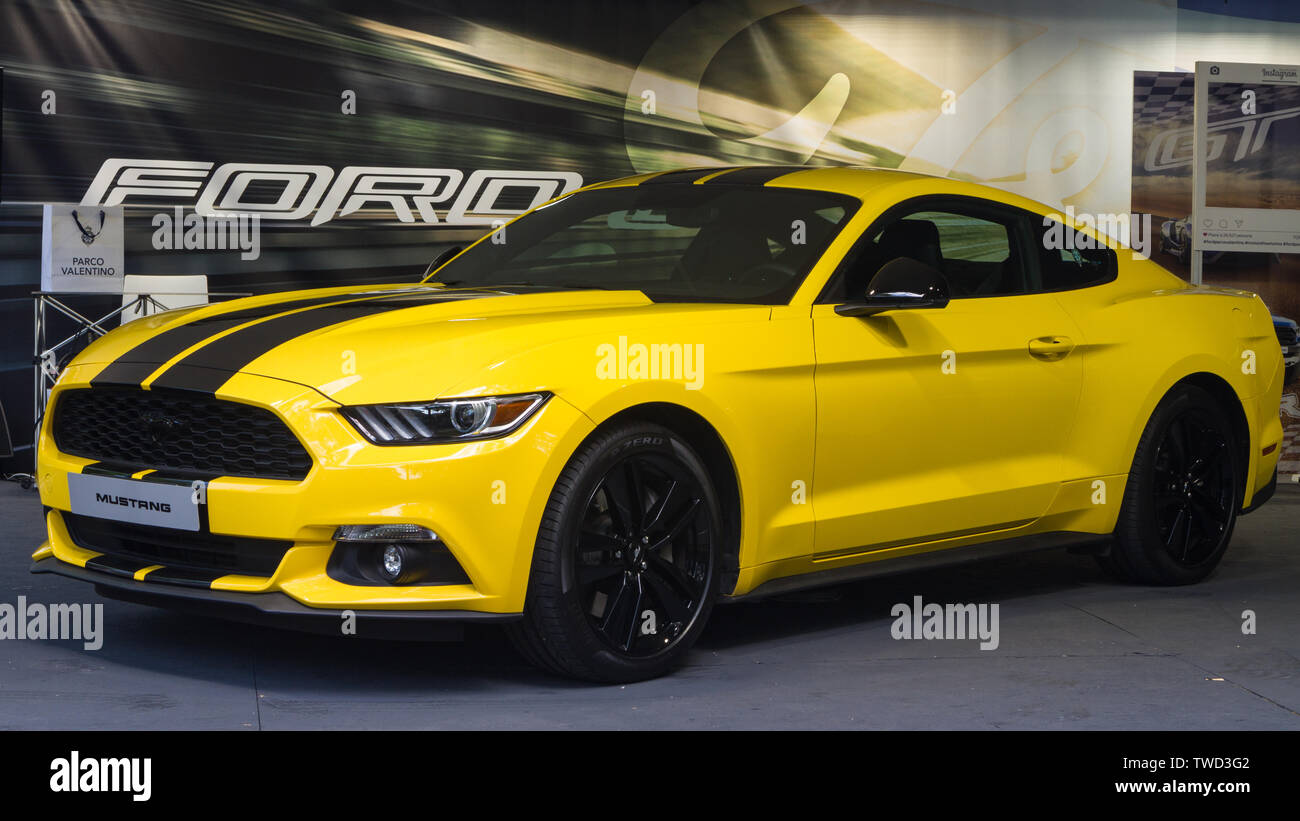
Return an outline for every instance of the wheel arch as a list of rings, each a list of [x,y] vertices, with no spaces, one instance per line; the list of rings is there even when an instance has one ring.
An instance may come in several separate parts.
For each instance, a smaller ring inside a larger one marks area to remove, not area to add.
[[[1242,493],[1248,497],[1250,493],[1250,479],[1253,470],[1251,456],[1254,451],[1251,442],[1251,433],[1244,402],[1230,383],[1220,375],[1211,371],[1199,370],[1184,375],[1171,383],[1150,402],[1142,426],[1137,432],[1139,438],[1157,407],[1173,392],[1183,386],[1195,386],[1210,394],[1230,421],[1237,446],[1239,480]],[[1129,464],[1135,458],[1137,443],[1136,438],[1129,451]]]
[[[1229,419],[1237,443],[1240,486],[1243,494],[1250,494],[1250,477],[1252,473],[1251,456],[1254,451],[1251,442],[1251,433],[1243,402],[1231,385],[1221,377],[1215,374],[1202,371],[1187,376],[1175,383],[1175,387],[1188,384],[1201,388],[1211,395]]]
[[[721,593],[726,596],[733,591],[738,580],[742,522],[742,499],[738,472],[730,450],[718,431],[708,420],[692,409],[670,402],[647,402],[627,407],[602,420],[583,442],[612,426],[632,421],[643,421],[663,426],[680,436],[692,447],[704,462],[720,498],[725,531],[723,539]]]

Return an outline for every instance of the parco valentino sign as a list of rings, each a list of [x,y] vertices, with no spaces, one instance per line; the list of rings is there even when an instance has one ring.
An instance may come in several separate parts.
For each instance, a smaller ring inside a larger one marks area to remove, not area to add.
[[[123,216],[121,207],[49,204],[44,206],[42,247],[41,290],[55,292],[95,292],[120,293],[123,286],[124,264]]]

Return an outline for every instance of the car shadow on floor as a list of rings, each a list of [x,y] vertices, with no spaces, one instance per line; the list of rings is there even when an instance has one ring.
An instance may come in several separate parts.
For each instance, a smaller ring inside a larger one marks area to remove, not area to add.
[[[591,687],[536,671],[516,654],[500,628],[469,626],[463,640],[430,642],[371,639],[358,636],[330,636],[267,628],[110,601],[106,606],[107,640],[97,655],[101,660],[139,670],[171,675],[180,674],[217,683],[254,685],[281,692],[397,698],[432,693],[483,692],[486,688],[520,686],[552,690]],[[873,630],[888,634],[893,605],[920,595],[926,602],[953,603],[1006,602],[1110,583],[1087,557],[1052,551],[914,572],[717,607],[692,657],[723,657],[772,644],[814,639],[836,631]]]
[[[893,620],[891,609],[898,603],[912,604],[914,596],[939,604],[998,603],[1115,583],[1102,573],[1090,557],[1054,550],[1004,557],[890,575],[749,602],[743,601],[716,609],[707,632],[699,644],[718,651],[751,643],[858,627],[887,631]]]

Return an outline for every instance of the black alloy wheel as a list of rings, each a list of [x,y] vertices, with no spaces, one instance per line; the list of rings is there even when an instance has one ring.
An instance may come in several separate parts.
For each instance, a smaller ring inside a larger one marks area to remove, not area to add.
[[[630,455],[610,468],[589,497],[574,552],[573,577],[590,626],[613,650],[631,657],[648,657],[662,652],[685,634],[699,613],[715,571],[713,537],[703,491],[686,465],[660,453]]]
[[[578,449],[557,479],[545,512],[534,550],[523,620],[506,628],[515,646],[534,665],[562,675],[600,682],[632,682],[662,675],[680,663],[704,627],[718,593],[724,529],[718,497],[706,465],[686,441],[667,427],[635,420],[596,432]]]
[[[1195,568],[1212,558],[1218,549],[1231,523],[1236,489],[1226,433],[1218,428],[1218,420],[1201,409],[1191,408],[1172,419],[1155,453],[1153,501],[1160,540],[1171,558],[1182,567]]]
[[[1120,580],[1155,585],[1180,585],[1202,581],[1217,567],[1227,549],[1244,494],[1244,456],[1227,413],[1214,396],[1200,387],[1184,383],[1173,388],[1157,407],[1141,436],[1126,485],[1110,552],[1098,558],[1102,568]]]

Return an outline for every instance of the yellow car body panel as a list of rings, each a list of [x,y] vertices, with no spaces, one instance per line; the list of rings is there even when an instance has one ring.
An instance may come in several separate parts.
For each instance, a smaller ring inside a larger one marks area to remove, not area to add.
[[[889,324],[839,315],[818,296],[857,239],[884,211],[908,199],[933,195],[976,197],[1049,216],[1047,206],[976,184],[896,172],[814,168],[775,177],[766,187],[833,192],[862,202],[785,305],[656,303],[638,291],[579,290],[465,298],[436,282],[274,294],[160,314],[129,323],[90,345],[61,375],[40,432],[37,473],[50,536],[32,558],[84,568],[97,554],[74,543],[62,519],[71,508],[68,479],[94,461],[60,452],[50,428],[66,393],[85,388],[140,346],[200,322],[218,324],[237,310],[250,315],[137,368],[140,388],[154,389],[171,374],[204,382],[220,364],[194,365],[211,345],[295,312],[377,298],[412,299],[410,307],[361,316],[291,336],[221,373],[214,397],[270,410],[311,454],[312,468],[302,481],[217,476],[205,486],[210,533],[291,542],[273,575],[228,574],[212,580],[209,589],[253,596],[279,592],[308,608],[519,613],[524,607],[533,548],[549,496],[566,462],[595,429],[633,408],[676,406],[706,422],[723,443],[735,474],[739,525],[735,597],[775,580],[1020,536],[1063,531],[1105,535],[1113,530],[1138,439],[1157,404],[1176,382],[1195,373],[1223,381],[1238,398],[1249,437],[1246,504],[1274,475],[1281,437],[1278,415],[1282,362],[1267,310],[1254,294],[1193,286],[1120,247],[1117,279],[1079,290],[951,301],[942,311],[897,311]],[[389,447],[373,445],[338,412],[345,406],[538,392],[552,396],[526,424],[504,438],[462,443]],[[360,585],[342,582],[327,571],[336,527],[386,523],[418,524],[442,536],[469,582],[436,586]],[[704,355],[701,377],[643,378],[607,368],[638,345],[693,346]],[[1025,353],[1035,339],[1067,337],[1069,355],[1050,362]],[[635,185],[657,175],[643,175],[582,190]],[[151,566],[133,572],[144,585],[157,570]]]

